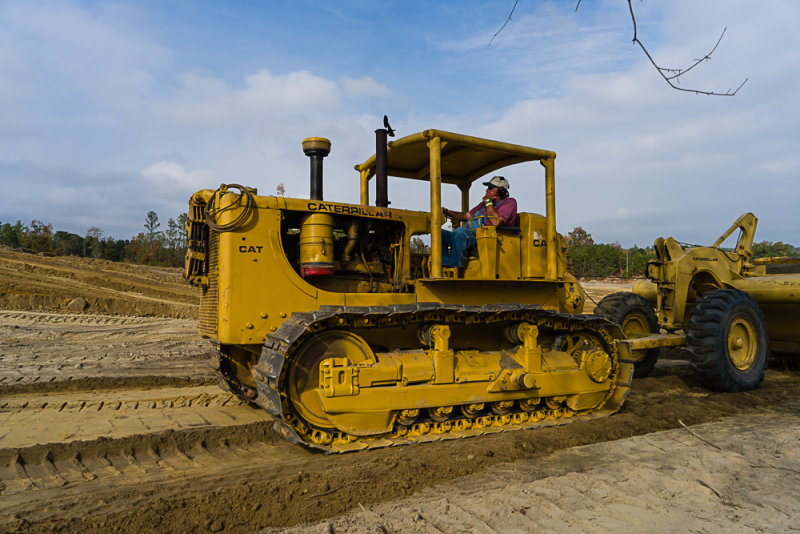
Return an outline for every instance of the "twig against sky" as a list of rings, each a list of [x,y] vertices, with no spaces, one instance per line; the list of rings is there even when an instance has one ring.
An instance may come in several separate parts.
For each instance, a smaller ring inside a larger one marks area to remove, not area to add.
[[[695,60],[693,64],[685,68],[672,68],[662,67],[658,65],[653,57],[639,38],[636,18],[632,5],[632,0],[627,0],[631,17],[633,28],[633,37],[632,42],[638,45],[653,66],[669,86],[676,90],[681,91],[714,96],[734,96],[748,80],[747,78],[734,90],[729,89],[724,92],[703,90],[683,87],[679,86],[681,76],[687,73],[700,64],[711,59],[711,55],[715,52],[725,34],[727,27],[723,29],[722,33],[713,48],[699,59]],[[489,43],[489,47],[494,40],[506,27],[512,19],[512,16],[518,4],[519,0],[515,0],[514,4],[506,20],[502,26],[493,36]],[[577,12],[581,4],[582,0],[578,0],[576,6],[575,11]]]
[[[516,8],[519,1],[520,0],[515,0],[515,2],[506,20],[500,29],[494,34],[489,43],[488,46],[490,46],[497,35],[503,31],[504,29],[512,19],[512,16]]]
[[[725,92],[710,91],[681,87],[675,84],[679,83],[679,77],[693,69],[702,62],[710,60],[711,56],[717,48],[725,34],[727,27],[723,29],[722,33],[711,51],[707,53],[688,67],[684,68],[666,68],[658,65],[643,43],[638,37],[637,23],[631,0],[627,0],[633,26],[633,37],[632,42],[637,43],[643,52],[654,67],[666,82],[669,85],[676,90],[714,96],[734,96],[748,80],[747,77],[733,92],[729,89]],[[579,0],[575,10],[577,10],[581,0]]]

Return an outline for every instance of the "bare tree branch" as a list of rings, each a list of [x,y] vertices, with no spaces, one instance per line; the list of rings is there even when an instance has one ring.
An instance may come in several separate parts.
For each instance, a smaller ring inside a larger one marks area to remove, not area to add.
[[[638,37],[636,17],[633,9],[631,0],[627,0],[632,21],[633,27],[633,37],[632,41],[638,45],[654,67],[670,87],[679,91],[692,92],[690,93],[718,96],[734,96],[748,80],[747,77],[733,92],[729,89],[725,92],[710,91],[681,87],[675,84],[679,82],[679,77],[693,69],[702,62],[710,60],[711,56],[717,48],[725,34],[727,28],[723,29],[722,33],[712,50],[686,68],[666,68],[659,66],[642,42]]]
[[[725,92],[712,91],[689,88],[679,86],[681,76],[687,73],[702,63],[710,60],[713,53],[715,52],[726,32],[727,27],[723,29],[722,33],[713,48],[700,59],[696,59],[692,65],[684,68],[668,68],[659,66],[654,59],[638,36],[637,22],[632,5],[632,0],[627,0],[631,17],[633,28],[633,37],[632,42],[638,45],[651,63],[667,84],[675,90],[700,94],[715,96],[735,96],[740,89],[745,85],[749,78],[747,78],[734,90],[729,89]],[[496,32],[490,41],[489,46],[493,42],[497,35],[501,33],[512,19],[512,16],[520,0],[516,0],[507,19],[500,29]],[[578,0],[576,6],[575,10],[578,11],[582,0]]]
[[[497,35],[503,31],[504,29],[512,19],[512,16],[516,8],[519,1],[520,0],[516,0],[507,18],[507,19],[500,29],[495,33],[487,46],[490,46]]]
[[[681,74],[684,74],[691,70],[705,60],[709,60],[711,55],[715,51],[725,34],[727,28],[726,26],[723,30],[721,35],[711,51],[706,54],[703,58],[696,60],[694,64],[687,68],[682,70],[680,69],[673,69],[663,68],[660,70],[671,72],[677,72],[669,79],[676,78]]]

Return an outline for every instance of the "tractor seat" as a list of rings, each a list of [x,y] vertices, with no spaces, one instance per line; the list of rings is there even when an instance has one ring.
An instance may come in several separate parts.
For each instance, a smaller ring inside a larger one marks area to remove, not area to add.
[[[501,231],[504,233],[508,234],[517,235],[521,233],[521,229],[518,225],[516,226],[499,226],[498,225],[497,230]]]
[[[495,230],[499,232],[503,235],[519,235],[521,231],[519,215],[517,215],[512,225],[506,226],[497,226]],[[468,251],[467,256],[468,259],[477,258],[478,254],[477,247],[474,247]]]
[[[497,229],[507,233],[513,234],[517,234],[521,233],[520,222],[520,218],[518,213],[511,225],[505,226],[498,226]]]

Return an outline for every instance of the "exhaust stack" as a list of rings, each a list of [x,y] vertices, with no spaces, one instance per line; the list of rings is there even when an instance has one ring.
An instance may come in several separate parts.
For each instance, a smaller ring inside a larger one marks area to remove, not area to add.
[[[384,115],[383,120],[384,128],[375,130],[376,138],[376,150],[375,154],[376,160],[375,165],[376,187],[376,206],[383,207],[387,207],[390,203],[388,199],[388,159],[387,136],[394,137],[395,133],[389,124],[388,117]]]
[[[310,137],[303,140],[302,145],[305,155],[310,158],[310,198],[313,200],[323,200],[323,158],[330,154],[331,143],[328,139],[320,137]]]
[[[388,171],[387,167],[388,163],[387,144],[387,129],[378,129],[374,131],[376,136],[375,167],[376,189],[376,196],[375,205],[381,207],[388,207],[389,203],[388,196]]]

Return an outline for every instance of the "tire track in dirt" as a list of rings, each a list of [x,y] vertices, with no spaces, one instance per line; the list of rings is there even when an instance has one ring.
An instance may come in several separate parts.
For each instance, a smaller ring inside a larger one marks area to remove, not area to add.
[[[266,527],[288,526],[331,518],[358,508],[403,497],[467,475],[495,477],[483,472],[505,462],[546,460],[554,451],[681,427],[678,420],[692,426],[737,414],[767,414],[800,404],[800,371],[770,369],[762,388],[741,394],[712,393],[702,388],[693,378],[686,365],[664,362],[652,377],[634,380],[632,395],[619,413],[607,418],[562,426],[340,455],[323,456],[289,444],[274,434],[267,423],[202,430],[199,436],[188,430],[147,434],[116,440],[90,442],[89,451],[97,444],[98,452],[86,453],[94,480],[86,480],[72,459],[76,450],[83,453],[81,442],[53,444],[34,455],[35,449],[26,450],[34,459],[21,466],[40,465],[26,490],[15,456],[6,456],[0,463],[5,468],[0,477],[10,476],[21,499],[0,502],[0,529],[46,532],[57,528],[85,532],[161,530],[218,530],[247,533]],[[45,510],[34,507],[30,502],[49,503]],[[207,444],[215,439],[223,445],[209,449]],[[474,520],[476,529],[485,518],[479,515]],[[113,468],[122,472],[124,477],[112,475]],[[245,443],[236,442],[239,431]],[[587,499],[576,492],[575,499]],[[206,452],[197,444],[206,443]]]
[[[100,437],[111,438],[173,429],[194,428],[204,426],[226,426],[267,420],[266,414],[243,404],[239,399],[215,386],[196,386],[180,388],[152,388],[125,390],[113,389],[96,392],[26,393],[4,395],[0,403],[0,449],[23,447],[27,445],[89,440]]]
[[[155,325],[167,323],[172,324],[180,320],[130,316],[119,316],[88,314],[71,314],[10,310],[0,310],[0,318],[12,324],[17,324],[24,326],[47,324],[77,324],[100,325]],[[192,319],[186,322],[196,326],[196,322]]]
[[[271,423],[256,422],[243,425],[160,431],[114,439],[100,438],[93,440],[35,446],[18,449],[0,449],[0,531],[5,531],[14,519],[24,517],[26,523],[50,520],[62,521],[64,517],[137,508],[145,496],[158,495],[157,499],[176,498],[183,494],[194,493],[196,486],[213,491],[219,482],[204,482],[209,478],[224,481],[238,473],[244,481],[256,460],[269,463],[275,471],[278,466],[295,471],[307,456],[306,451],[294,448],[271,431]]]
[[[66,382],[94,377],[115,377],[122,380],[137,376],[170,377],[195,381],[212,381],[213,374],[207,363],[213,351],[212,345],[198,336],[196,323],[191,320],[179,320],[175,319],[46,313],[0,310],[0,392],[10,387],[15,391],[23,390],[26,385]]]
[[[271,430],[272,424],[265,412],[246,405],[232,395],[213,386],[180,388],[155,388],[48,394],[21,394],[4,396],[0,403],[0,517],[7,513],[44,518],[49,512],[40,513],[41,503],[84,506],[80,496],[86,493],[113,491],[125,486],[134,497],[136,485],[168,484],[212,473],[222,474],[248,468],[255,458],[269,460],[272,466],[297,462],[309,453],[287,443]]]

